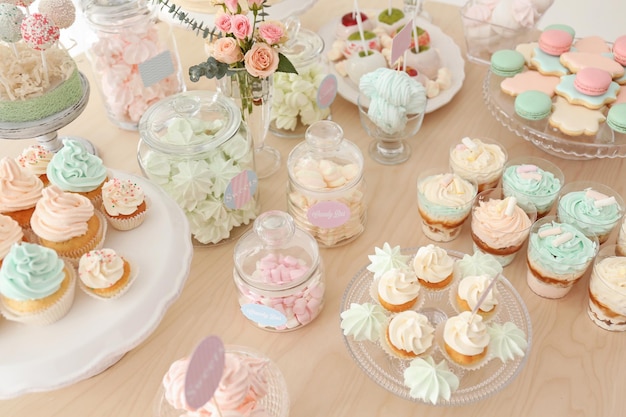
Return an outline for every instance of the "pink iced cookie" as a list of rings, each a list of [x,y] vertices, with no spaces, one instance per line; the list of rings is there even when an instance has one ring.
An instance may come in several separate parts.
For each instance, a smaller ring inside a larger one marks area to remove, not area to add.
[[[21,33],[25,43],[35,50],[45,50],[49,48],[57,42],[60,36],[60,31],[58,26],[56,25],[44,15],[39,13],[34,13],[22,19],[21,28]]]
[[[512,77],[506,78],[501,82],[500,86],[503,92],[515,97],[523,92],[530,90],[535,90],[543,92],[551,97],[554,96],[556,87],[560,81],[560,77],[545,75],[533,70],[523,72]]]
[[[586,135],[591,136],[595,135],[598,131],[600,123],[605,121],[606,119],[601,110],[593,110],[582,106],[571,104],[565,99],[561,97],[557,97],[553,107],[553,111],[549,119],[549,124],[567,135],[574,136]]]
[[[589,95],[581,92],[576,86],[577,74],[569,74],[571,75],[562,76],[560,82],[556,87],[555,91],[557,95],[563,97],[573,104],[584,106],[590,109],[600,109],[604,106],[609,104],[615,101],[620,87],[616,82],[611,81],[608,87],[604,92],[597,95]],[[589,76],[589,82],[593,81]]]
[[[590,36],[576,40],[574,44],[574,48],[579,52],[586,52],[599,54],[606,53],[610,52],[611,50],[608,44],[602,37],[598,36]]]
[[[540,49],[547,54],[554,56],[558,56],[570,50],[573,41],[573,37],[569,32],[559,29],[550,29],[542,32],[539,38],[538,43]]]
[[[576,73],[582,69],[588,67],[592,67],[602,69],[610,73],[612,78],[617,78],[624,75],[624,67],[613,59],[606,56],[594,53],[572,51],[574,52],[566,52],[560,56],[560,62],[573,73]]]

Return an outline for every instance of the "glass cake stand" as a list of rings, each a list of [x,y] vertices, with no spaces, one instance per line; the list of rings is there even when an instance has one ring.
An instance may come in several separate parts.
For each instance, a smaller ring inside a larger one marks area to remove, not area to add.
[[[622,136],[612,141],[603,141],[600,137],[583,135],[577,136],[570,136],[562,133],[557,129],[550,126],[547,118],[540,124],[530,124],[516,115],[514,108],[514,97],[501,91],[500,84],[502,78],[494,75],[488,70],[483,83],[483,98],[492,115],[504,126],[514,133],[533,144],[540,149],[550,154],[564,159],[577,160],[586,160],[598,158],[626,158],[626,140]]]
[[[29,139],[36,138],[39,144],[48,150],[56,153],[63,145],[62,139],[58,135],[58,130],[66,126],[77,118],[87,106],[90,90],[89,83],[85,75],[79,72],[83,93],[82,97],[72,106],[62,111],[40,120],[27,122],[0,123],[0,138],[7,139]],[[82,142],[86,150],[93,154],[97,154],[97,150],[93,144],[84,138],[71,136],[71,139]]]
[[[522,369],[531,350],[532,332],[530,316],[523,300],[513,285],[501,274],[495,288],[499,292],[497,310],[486,324],[512,322],[526,334],[527,344],[525,356],[502,362],[497,358],[487,356],[487,361],[477,369],[468,369],[457,365],[449,359],[437,335],[448,317],[459,314],[454,301],[454,293],[459,281],[456,277],[449,286],[441,290],[430,290],[424,287],[420,288],[420,300],[414,309],[427,316],[436,333],[434,347],[430,355],[437,363],[445,359],[450,369],[460,380],[458,389],[452,393],[449,401],[440,399],[437,405],[446,406],[455,406],[466,405],[486,398],[500,391],[517,376]],[[378,342],[356,341],[350,336],[343,336],[346,345],[353,359],[369,378],[390,392],[406,400],[417,402],[430,403],[410,396],[410,389],[404,385],[403,373],[411,361],[392,357],[386,353]],[[370,288],[374,275],[364,266],[353,278],[348,285],[343,297],[340,311],[346,311],[352,303],[362,304],[366,302],[377,303],[371,296]],[[448,249],[448,254],[456,260],[461,259],[465,254]],[[402,249],[403,255],[415,255],[417,248]]]

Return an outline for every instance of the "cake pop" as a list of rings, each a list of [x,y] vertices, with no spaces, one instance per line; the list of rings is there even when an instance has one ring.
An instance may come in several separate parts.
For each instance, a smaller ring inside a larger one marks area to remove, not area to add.
[[[58,41],[60,34],[59,27],[54,24],[48,17],[40,13],[34,13],[22,19],[21,28],[21,33],[24,40],[27,45],[36,50],[42,51],[48,49]]]
[[[20,26],[24,18],[24,14],[17,6],[6,3],[0,3],[0,40],[9,43],[14,43],[18,41],[22,38]]]
[[[39,12],[49,17],[61,30],[69,27],[74,23],[76,15],[75,6],[71,0],[41,0],[38,8]]]

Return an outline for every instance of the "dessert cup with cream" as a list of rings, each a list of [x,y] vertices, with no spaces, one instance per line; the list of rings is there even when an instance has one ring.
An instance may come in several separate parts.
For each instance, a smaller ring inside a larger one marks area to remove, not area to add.
[[[417,194],[418,208],[422,221],[422,231],[427,238],[439,242],[447,242],[456,239],[461,232],[464,221],[469,217],[473,201],[477,193],[477,186],[473,181],[464,179],[454,173],[442,173],[431,170],[426,170],[418,176],[417,187]]]
[[[485,138],[475,138],[463,137],[460,142],[456,143],[450,148],[449,159],[450,168],[452,172],[467,180],[474,181],[477,185],[479,193],[487,189],[498,187],[504,167],[508,157],[507,153],[503,146],[493,139]]]
[[[527,284],[532,291],[542,297],[552,299],[561,298],[568,294],[574,285],[585,273],[592,262],[598,250],[599,245],[596,237],[589,238],[581,231],[573,225],[558,222],[555,216],[547,216],[534,223],[531,229],[527,251]]]
[[[617,245],[608,245],[600,249],[595,259],[589,283],[588,300],[588,306],[587,311],[590,318],[594,323],[605,330],[614,331],[626,331],[626,257],[617,255]]]
[[[504,267],[510,264],[524,244],[529,234],[532,225],[536,219],[536,211],[532,205],[528,205],[526,211],[519,206],[515,197],[504,197],[501,187],[486,190],[478,194],[472,209],[471,234],[475,252],[479,251],[493,255]]]

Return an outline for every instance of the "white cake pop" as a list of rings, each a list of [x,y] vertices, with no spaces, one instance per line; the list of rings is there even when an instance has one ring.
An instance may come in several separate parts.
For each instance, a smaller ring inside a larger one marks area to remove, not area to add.
[[[0,3],[0,40],[10,43],[14,43],[18,41],[22,38],[20,26],[22,21],[24,18],[24,14],[16,5],[5,3]]]
[[[74,23],[76,15],[75,6],[71,0],[41,0],[38,7],[40,13],[44,14],[56,24],[61,30],[69,27]]]
[[[11,0],[7,2],[17,5],[18,6],[19,6],[27,8],[35,1],[33,0]]]
[[[35,13],[24,18],[21,24],[21,33],[24,40],[27,45],[36,50],[42,51],[48,49],[58,41],[60,34],[59,27],[44,15],[39,13]]]

